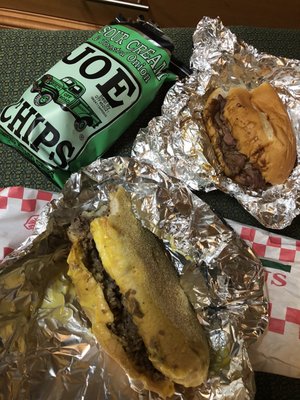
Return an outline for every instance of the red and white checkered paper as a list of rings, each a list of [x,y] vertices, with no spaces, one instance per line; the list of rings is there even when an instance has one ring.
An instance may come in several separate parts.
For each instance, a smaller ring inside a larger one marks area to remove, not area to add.
[[[14,249],[15,249],[33,233],[36,221],[43,207],[56,196],[55,194],[50,192],[20,187],[10,187],[8,188],[0,189],[0,261]]]
[[[268,372],[300,378],[300,241],[267,232],[250,226],[246,226],[229,220],[228,222],[240,236],[244,240],[251,246],[256,255],[260,257],[264,265],[267,288],[270,304],[270,321],[268,331],[251,348],[250,356],[255,370]],[[20,187],[11,187],[0,190],[0,261],[32,234],[37,219],[43,207],[50,201],[58,195],[54,193]]]
[[[251,348],[250,354],[252,363],[254,370],[274,373],[291,377],[300,378],[300,241],[282,236],[249,226],[245,226],[232,221],[228,221],[230,224],[240,236],[253,250],[257,256],[261,259],[264,266],[266,283],[269,300],[269,326],[266,334],[261,337]]]

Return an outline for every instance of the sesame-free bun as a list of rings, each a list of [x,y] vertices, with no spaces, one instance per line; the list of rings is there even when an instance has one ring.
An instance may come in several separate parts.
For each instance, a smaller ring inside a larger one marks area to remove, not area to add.
[[[167,378],[158,381],[153,379],[148,375],[138,371],[134,364],[123,348],[119,338],[107,327],[114,321],[114,317],[105,298],[102,288],[94,278],[92,274],[87,268],[84,262],[85,257],[83,248],[81,246],[79,241],[75,240],[71,248],[68,259],[69,268],[68,273],[73,283],[78,300],[83,310],[91,323],[93,333],[98,340],[103,350],[120,365],[124,369],[131,379],[140,381],[146,389],[159,393],[164,398],[171,396],[174,392],[174,383]]]
[[[134,365],[120,344],[119,338],[108,329],[108,325],[113,323],[114,318],[100,286],[83,264],[84,257],[82,248],[76,240],[76,236],[72,236],[73,246],[68,260],[69,266],[69,274],[77,291],[78,300],[91,322],[93,331],[102,346],[127,372],[130,376],[143,382],[145,387],[158,393],[163,397],[171,396],[175,393],[174,383],[189,387],[196,387],[206,381],[209,364],[209,352],[208,343],[202,327],[198,321],[197,316],[180,284],[178,275],[162,244],[154,234],[142,226],[141,222],[136,218],[131,208],[130,195],[120,186],[117,191],[110,194],[110,213],[106,216],[95,218],[90,224],[90,230],[104,269],[111,279],[115,282],[122,297],[122,303],[131,317],[145,346],[147,357],[155,369],[164,376],[164,380],[153,380],[148,376],[137,371]]]
[[[296,142],[289,116],[286,109],[276,91],[269,83],[266,82],[251,90],[247,90],[245,87],[233,87],[227,92],[219,88],[212,92],[207,101],[203,114],[205,125],[219,162],[223,168],[225,175],[235,178],[230,164],[226,163],[224,155],[220,149],[220,142],[218,130],[214,121],[212,114],[213,105],[220,94],[226,101],[223,111],[223,116],[225,123],[229,129],[232,136],[235,140],[237,149],[240,153],[246,156],[251,164],[260,171],[262,176],[267,184],[275,185],[284,183],[289,176],[295,164],[296,158]]]

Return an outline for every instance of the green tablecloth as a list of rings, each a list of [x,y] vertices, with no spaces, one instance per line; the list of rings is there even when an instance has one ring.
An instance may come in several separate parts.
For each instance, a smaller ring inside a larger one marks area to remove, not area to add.
[[[67,53],[72,50],[93,33],[88,31],[43,31],[21,30],[0,30],[0,112],[5,105],[17,100],[34,79],[44,73]],[[242,27],[232,27],[232,29],[240,38],[253,45],[260,50],[282,56],[300,59],[300,31]],[[59,190],[32,165],[21,157],[16,151],[0,144],[0,187],[20,185],[27,187],[49,190]],[[256,373],[257,392],[256,400],[282,400],[286,399],[293,400],[300,399],[300,380],[293,379],[262,373]],[[234,199],[217,191],[206,193],[198,193],[217,213],[226,218],[230,218],[240,222],[259,226],[256,220],[249,215]],[[107,156],[118,154],[123,155],[129,155],[131,145],[140,127],[145,126],[152,117],[159,114],[161,103],[168,88],[166,85],[153,103],[108,152]],[[188,66],[192,48],[192,34],[194,29],[165,29],[166,33],[173,39],[176,46],[176,56]],[[300,239],[300,219],[296,218],[291,225],[279,233]]]

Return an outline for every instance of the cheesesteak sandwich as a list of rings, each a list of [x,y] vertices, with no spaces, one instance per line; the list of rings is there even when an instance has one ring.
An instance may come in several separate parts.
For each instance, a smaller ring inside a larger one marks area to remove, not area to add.
[[[296,159],[296,141],[287,111],[276,91],[269,83],[265,82],[252,90],[248,90],[244,87],[233,87],[227,92],[220,88],[215,89],[208,98],[203,113],[203,118],[206,129],[218,160],[225,174],[239,184],[255,189],[264,189],[269,185],[281,184],[285,182],[294,167]]]
[[[121,365],[131,378],[141,381],[146,389],[153,391],[165,398],[174,395],[175,383],[188,387],[197,387],[206,380],[209,363],[209,353],[207,341],[203,330],[179,282],[176,271],[160,240],[142,225],[132,212],[129,194],[120,186],[116,192],[111,193],[109,214],[91,220],[80,218],[71,226],[69,235],[73,244],[68,259],[69,269],[68,273],[74,285],[79,303],[91,323],[91,328],[102,348]]]

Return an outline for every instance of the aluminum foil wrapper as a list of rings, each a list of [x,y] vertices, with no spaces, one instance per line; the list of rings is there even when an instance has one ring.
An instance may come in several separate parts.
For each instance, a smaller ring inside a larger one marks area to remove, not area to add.
[[[138,382],[133,382],[114,361],[104,353],[91,332],[89,323],[77,302],[73,286],[66,274],[67,266],[66,260],[70,247],[66,231],[73,219],[80,214],[93,212],[101,215],[107,211],[109,192],[121,185],[130,193],[134,212],[144,225],[162,239],[173,260],[183,286],[206,332],[210,346],[211,360],[208,381],[200,387],[193,389],[178,389],[173,399],[243,399],[253,399],[255,391],[254,376],[248,356],[247,346],[263,333],[268,321],[266,297],[264,293],[264,276],[260,261],[234,231],[219,219],[207,205],[178,180],[168,176],[150,164],[129,158],[116,157],[96,161],[81,172],[73,175],[66,184],[60,197],[52,202],[43,212],[38,221],[36,232],[24,244],[5,259],[0,268],[0,399],[68,400],[81,399],[89,400],[106,399],[157,399],[158,396],[143,389]]]
[[[300,61],[275,56],[259,52],[255,48],[240,40],[218,19],[204,17],[199,23],[193,35],[194,49],[191,59],[192,75],[184,81],[179,81],[170,89],[164,101],[161,116],[152,119],[145,129],[141,129],[133,146],[132,156],[147,160],[168,173],[184,181],[191,189],[208,191],[218,189],[236,198],[248,212],[252,214],[260,223],[269,228],[281,229],[289,225],[300,212],[299,204],[300,196]],[[297,164],[287,181],[282,185],[277,185],[260,192],[243,188],[222,174],[204,127],[201,116],[206,99],[213,89],[222,86],[225,90],[234,85],[243,84],[250,89],[259,85],[265,80],[274,86],[288,111],[297,140]]]

